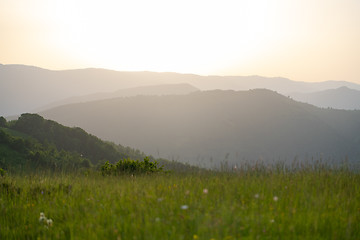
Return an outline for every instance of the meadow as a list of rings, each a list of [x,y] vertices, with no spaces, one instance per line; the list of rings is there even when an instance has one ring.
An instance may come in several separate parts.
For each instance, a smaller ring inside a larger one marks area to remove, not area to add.
[[[310,168],[291,171],[256,169],[238,170],[222,172],[216,171],[204,171],[187,173],[126,174],[118,176],[104,176],[96,172],[73,174],[8,174],[0,178],[0,239],[209,239],[357,239],[360,235],[360,174],[347,169]]]

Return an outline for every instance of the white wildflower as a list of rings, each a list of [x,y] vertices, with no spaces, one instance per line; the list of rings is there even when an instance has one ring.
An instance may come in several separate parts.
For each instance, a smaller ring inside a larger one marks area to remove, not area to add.
[[[255,198],[259,198],[259,194],[255,194],[254,196]]]
[[[206,189],[203,189],[203,193],[206,194],[208,193],[208,189],[204,188]]]
[[[44,213],[42,212],[40,212],[39,222],[45,222],[47,220]]]
[[[187,210],[189,208],[188,205],[182,205],[181,208],[183,210]]]
[[[270,223],[274,223],[275,221],[276,220],[272,219],[271,218]]]
[[[278,197],[276,196],[274,196],[273,199],[274,201],[278,201]]]
[[[47,221],[47,225],[51,227],[53,224],[53,220],[52,219],[48,219]]]

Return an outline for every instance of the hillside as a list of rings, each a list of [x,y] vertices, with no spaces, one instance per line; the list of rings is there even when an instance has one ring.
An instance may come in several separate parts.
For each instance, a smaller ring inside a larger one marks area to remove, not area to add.
[[[307,93],[294,93],[290,94],[295,100],[311,104],[320,107],[326,108],[345,109],[349,110],[360,109],[360,91],[358,90],[351,89],[347,87],[341,87],[339,88],[326,90],[317,92]]]
[[[114,71],[102,69],[83,69],[54,71],[30,66],[18,65],[0,65],[0,87],[1,91],[0,98],[0,115],[6,116],[17,115],[26,112],[33,112],[38,109],[48,105],[65,99],[97,93],[108,92],[113,92],[122,89],[133,88],[142,86],[172,84],[189,84],[201,90],[212,90],[216,89],[231,90],[247,90],[257,88],[265,88],[276,91],[286,95],[293,92],[311,92],[318,91],[346,86],[353,89],[360,90],[360,85],[342,81],[333,81],[313,83],[291,81],[285,78],[275,77],[271,78],[258,76],[202,76],[191,74],[167,73],[145,72],[128,72]]]
[[[14,171],[43,169],[41,170],[57,170],[66,171],[75,170],[84,167],[96,166],[107,161],[114,163],[121,159],[130,158],[136,160],[143,160],[146,156],[144,153],[132,148],[103,141],[96,137],[87,133],[79,127],[73,128],[66,127],[54,121],[47,120],[40,116],[35,114],[22,114],[18,120],[7,122],[1,121],[0,130],[0,168]],[[160,165],[164,165],[165,169],[170,170],[182,171],[187,170],[195,170],[191,166],[169,161],[164,159],[157,159]],[[151,161],[156,160],[150,156]]]
[[[34,114],[22,114],[20,118],[9,125],[11,129],[24,133],[36,139],[43,144],[47,143],[54,144],[58,150],[62,150],[79,153],[84,157],[90,159],[93,164],[97,164],[102,160],[109,160],[110,162],[114,162],[122,158],[130,157],[126,153],[117,151],[117,149],[113,145],[104,142],[96,137],[89,134],[80,128],[71,128],[63,126],[54,121],[45,120],[41,116]]]
[[[268,90],[234,91],[217,91],[198,92],[182,96],[142,96],[107,100],[61,106],[41,113],[45,117],[69,126],[79,126],[91,133],[102,138],[143,150],[155,156],[208,166],[218,165],[225,160],[232,163],[236,163],[245,160],[256,160],[261,159],[265,161],[302,159],[321,158],[329,158],[338,161],[347,157],[352,161],[358,161],[360,157],[360,111],[353,111],[322,109],[306,104],[297,102],[289,98]]]
[[[39,171],[48,171],[69,172],[91,167],[91,165],[88,159],[75,152],[71,152],[57,149],[54,145],[48,144],[42,144],[30,136],[7,128],[0,128],[0,168],[10,172],[15,172],[19,173]]]

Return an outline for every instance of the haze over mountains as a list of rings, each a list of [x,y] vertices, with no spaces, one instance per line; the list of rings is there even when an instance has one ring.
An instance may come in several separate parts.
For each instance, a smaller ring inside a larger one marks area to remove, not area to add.
[[[140,96],[124,98],[118,98],[61,106],[42,112],[41,115],[69,126],[78,126],[101,138],[137,148],[156,157],[163,157],[180,161],[209,166],[216,165],[225,160],[233,164],[246,160],[256,160],[261,159],[265,161],[280,160],[292,161],[296,156],[300,159],[323,158],[339,161],[347,158],[353,162],[358,161],[360,157],[360,111],[353,111],[326,109],[321,109],[308,104],[300,103],[269,90],[233,91],[214,90],[216,91],[195,92],[187,95],[155,96]]]
[[[292,98],[298,101],[309,103],[316,106],[326,108],[346,109],[349,110],[360,109],[360,91],[358,90],[351,89],[347,87],[342,87],[335,89],[331,89],[317,92],[307,93],[294,93],[290,94]]]
[[[0,65],[0,114],[5,116],[16,115],[26,112],[32,112],[65,103],[72,103],[76,101],[86,101],[129,95],[129,88],[137,88],[143,86],[170,84],[189,84],[195,88],[201,90],[212,90],[216,89],[229,90],[245,90],[259,88],[264,88],[276,91],[287,96],[293,96],[292,93],[308,93],[338,88],[345,86],[351,89],[360,91],[360,85],[353,83],[341,81],[331,81],[314,83],[302,82],[297,82],[284,78],[271,78],[256,76],[202,76],[190,74],[166,73],[144,72],[123,72],[100,69],[86,69],[55,71],[29,66],[19,65]],[[163,94],[173,94],[175,91],[168,88]],[[347,105],[343,108],[352,109],[352,106]],[[343,99],[347,97],[346,94],[339,97]],[[119,90],[120,92],[114,93]]]
[[[97,93],[86,95],[68,98],[57,102],[52,103],[41,108],[36,110],[37,112],[40,111],[67,104],[85,102],[115,98],[122,97],[127,97],[143,95],[142,96],[152,95],[156,96],[169,95],[183,95],[198,91],[198,89],[188,84],[184,83],[185,84],[171,84],[155,85],[138,87],[123,89],[118,90],[114,92],[109,92]]]
[[[225,160],[233,164],[246,160],[251,161],[261,159],[265,161],[282,160],[292,161],[296,156],[300,159],[324,157],[338,161],[347,158],[354,163],[360,159],[360,111],[335,110],[330,108],[351,109],[360,109],[360,85],[341,81],[333,81],[313,83],[297,82],[284,78],[269,78],[257,76],[227,76],[202,76],[190,74],[143,72],[120,72],[101,69],[89,69],[54,71],[22,65],[0,65],[0,115],[6,116],[37,111],[43,116],[69,126],[77,126],[103,139],[138,149],[154,156],[177,160],[207,166],[217,166]]]

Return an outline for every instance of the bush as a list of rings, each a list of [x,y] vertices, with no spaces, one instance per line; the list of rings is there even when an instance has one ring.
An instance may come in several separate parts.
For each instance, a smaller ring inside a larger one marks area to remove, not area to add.
[[[163,166],[159,167],[157,162],[150,162],[149,158],[145,157],[143,161],[134,160],[130,159],[124,159],[119,161],[115,164],[110,164],[108,160],[105,164],[101,166],[101,171],[102,175],[117,175],[124,174],[147,173],[162,172],[163,170]]]

